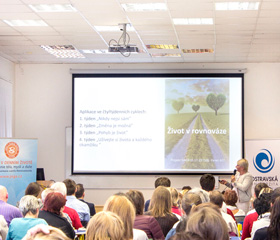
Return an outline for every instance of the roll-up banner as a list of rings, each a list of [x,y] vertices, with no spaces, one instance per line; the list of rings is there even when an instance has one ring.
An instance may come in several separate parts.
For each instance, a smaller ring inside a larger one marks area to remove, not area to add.
[[[37,149],[38,143],[37,139],[17,139],[5,138],[0,140],[0,185],[7,187],[9,197],[7,202],[15,206],[24,194],[26,188],[29,183],[36,181],[37,157]]]
[[[267,183],[270,187],[274,189],[279,187],[280,171],[279,172],[280,166],[280,139],[274,139],[270,140],[245,140],[245,154],[246,158],[249,162],[249,172],[253,175],[254,179],[254,186],[259,183],[263,182]]]

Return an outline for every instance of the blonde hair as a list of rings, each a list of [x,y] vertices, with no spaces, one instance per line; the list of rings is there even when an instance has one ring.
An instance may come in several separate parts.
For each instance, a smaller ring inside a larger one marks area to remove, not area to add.
[[[87,226],[86,235],[86,240],[119,240],[124,238],[124,225],[122,221],[118,215],[112,212],[108,212],[102,211],[93,216],[89,222]]]
[[[27,240],[50,240],[48,239],[55,240],[71,240],[71,239],[67,237],[63,231],[57,228],[50,226],[43,225],[49,230],[49,233],[47,234],[42,231],[35,233],[35,235],[31,234],[32,235],[28,234],[22,239]],[[35,226],[38,227],[39,225]]]
[[[166,187],[160,186],[154,190],[150,203],[149,208],[150,213],[151,212],[152,217],[163,217],[173,213],[170,212],[172,207],[171,202],[171,196],[170,192]]]
[[[245,159],[241,159],[236,163],[240,166],[243,167],[245,172],[249,171],[248,170],[249,164],[247,160]]]
[[[135,217],[136,216],[135,209],[132,203],[126,196],[114,195],[110,197],[109,197],[104,206],[104,211],[109,211],[114,213],[118,215],[123,222],[124,226],[124,239],[132,239],[133,237],[133,228]]]
[[[171,194],[171,198],[172,206],[178,207],[176,206],[178,206],[179,196],[179,192],[177,191],[178,190],[172,187],[169,188]]]
[[[204,206],[204,207],[199,209],[191,214],[188,220],[186,231],[197,233],[202,239],[213,240],[227,240],[229,239],[228,228],[226,223],[221,214],[215,210],[210,207]]]

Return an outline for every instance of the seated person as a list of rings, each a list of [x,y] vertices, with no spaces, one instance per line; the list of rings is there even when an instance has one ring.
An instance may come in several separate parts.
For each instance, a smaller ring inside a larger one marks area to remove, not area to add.
[[[232,190],[226,190],[224,194],[224,200],[226,204],[226,207],[230,209],[233,212],[234,216],[245,216],[245,212],[241,209],[238,209],[236,205],[237,201],[238,201],[238,197],[236,191]]]

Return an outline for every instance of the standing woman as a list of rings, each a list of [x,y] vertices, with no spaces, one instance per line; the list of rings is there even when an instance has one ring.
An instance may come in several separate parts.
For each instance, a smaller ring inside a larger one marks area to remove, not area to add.
[[[234,176],[233,174],[231,178],[231,183],[230,183],[225,180],[221,180],[220,182],[233,189],[237,192],[238,198],[238,200],[236,204],[238,208],[243,210],[246,215],[249,210],[249,203],[252,196],[253,177],[248,171],[248,167],[249,165],[247,160],[246,159],[242,159],[238,161],[236,166],[237,172]]]
[[[166,187],[160,186],[154,190],[151,200],[149,208],[149,211],[145,214],[148,215],[153,216],[158,222],[161,227],[161,228],[164,235],[165,237],[169,231],[178,220],[178,218],[172,213],[171,208],[172,210],[171,196],[170,192]]]

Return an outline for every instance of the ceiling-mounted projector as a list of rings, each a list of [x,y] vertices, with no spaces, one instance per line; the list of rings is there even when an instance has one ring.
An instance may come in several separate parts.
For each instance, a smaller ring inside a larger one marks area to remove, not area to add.
[[[109,45],[108,52],[118,52],[122,54],[123,56],[128,57],[129,57],[132,52],[139,52],[138,47],[137,49],[136,45],[129,44],[130,40],[130,37],[128,33],[127,32],[127,26],[131,24],[127,23],[121,23],[123,24],[119,24],[120,30],[123,32],[121,36],[117,42],[114,38],[109,41]]]

